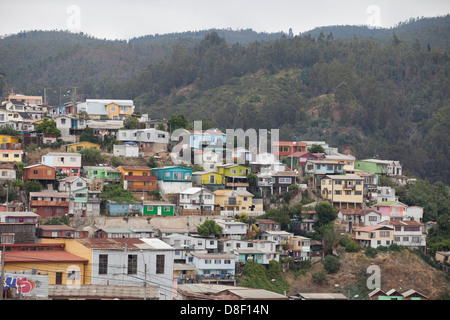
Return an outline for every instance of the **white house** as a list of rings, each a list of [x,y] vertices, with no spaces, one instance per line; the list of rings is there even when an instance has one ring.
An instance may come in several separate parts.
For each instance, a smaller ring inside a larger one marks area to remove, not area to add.
[[[141,151],[149,151],[156,152],[167,151],[167,147],[169,142],[169,132],[158,130],[154,128],[150,128],[146,129],[127,129],[119,130],[116,136],[119,141],[127,142],[128,141],[137,143],[137,144]]]
[[[77,243],[92,250],[92,270],[90,275],[92,284],[108,285],[155,286],[159,287],[160,300],[172,300],[174,290],[173,263],[174,248],[161,240],[156,238],[111,238],[107,239],[95,238],[76,239]]]
[[[426,246],[426,234],[424,231],[424,226],[422,223],[415,221],[397,221],[391,220],[381,223],[392,227],[394,230],[394,238],[393,242],[401,246],[407,247],[409,249],[418,249],[425,250]]]
[[[201,237],[197,237],[181,234],[173,234],[162,237],[161,240],[168,244],[175,249],[174,255],[174,259],[178,262],[186,263],[186,255],[192,252],[200,253],[204,254],[209,253],[213,253],[218,251],[218,240],[214,238]]]
[[[195,210],[199,210],[202,208],[205,210],[211,211],[214,210],[214,205],[215,197],[214,193],[204,188],[196,187],[192,187],[184,190],[179,193],[179,205],[184,209]]]
[[[77,176],[71,176],[58,180],[59,185],[57,189],[61,192],[70,192],[81,189],[86,188],[88,184],[87,179],[83,177]]]
[[[276,243],[277,247],[277,249],[282,247],[283,245],[287,243],[287,238],[291,238],[295,235],[294,234],[286,231],[281,230],[277,231],[273,231],[265,230],[267,231],[263,231],[260,238],[263,240],[267,240]]]
[[[210,277],[214,276],[221,275],[226,277],[227,275],[234,276],[235,272],[236,256],[233,254],[226,254],[220,253],[208,254],[190,253],[187,258],[187,264],[191,265],[198,270],[198,274],[202,277]]]
[[[139,147],[136,145],[126,144],[122,144],[124,145],[113,145],[113,155],[117,157],[117,156],[130,157],[139,157]]]
[[[72,117],[67,115],[61,114],[53,117],[53,121],[54,120],[56,124],[56,128],[60,130],[61,134],[61,137],[65,139],[69,138],[70,134],[70,130],[72,127]]]
[[[241,240],[247,233],[247,224],[242,222],[238,222],[231,219],[215,219],[216,223],[221,227],[222,227],[222,234],[224,238],[234,239]]]
[[[74,175],[79,176],[81,173],[81,153],[67,153],[51,152],[41,156],[41,162],[46,165],[55,167],[58,174],[59,173],[64,173],[70,176]]]
[[[245,257],[249,255],[253,256],[257,255],[261,258],[255,261],[265,265],[269,264],[270,261],[273,260],[279,261],[280,253],[276,249],[277,245],[275,242],[266,240],[252,240],[254,241],[247,240],[223,239],[220,244],[220,249],[223,253],[232,254],[236,255],[239,261],[246,261]]]

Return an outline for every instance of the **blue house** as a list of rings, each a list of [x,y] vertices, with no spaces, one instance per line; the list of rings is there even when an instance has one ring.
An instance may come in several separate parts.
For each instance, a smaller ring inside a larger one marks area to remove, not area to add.
[[[161,193],[168,194],[172,194],[179,193],[187,189],[192,187],[192,170],[193,169],[179,166],[165,166],[167,167],[153,168],[151,170],[151,175],[157,177],[158,188]]]
[[[108,199],[105,203],[105,207],[107,212],[110,216],[115,217],[140,214],[142,213],[142,203],[118,203],[114,201]]]
[[[165,166],[167,167],[153,168],[151,170],[151,176],[157,176],[157,181],[174,182],[182,182],[187,181],[192,182],[192,170],[193,169],[179,166]]]

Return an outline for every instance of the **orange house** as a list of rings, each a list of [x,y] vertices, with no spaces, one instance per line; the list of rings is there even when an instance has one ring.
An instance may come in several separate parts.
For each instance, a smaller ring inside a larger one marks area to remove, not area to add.
[[[124,189],[134,191],[152,191],[158,189],[157,180],[157,176],[151,176],[151,168],[144,166],[120,166],[116,168],[122,173],[122,179],[124,183]]]
[[[296,141],[274,141],[273,145],[274,147],[274,154],[279,156],[280,157],[291,157],[294,153],[299,152],[305,152],[306,150],[307,144],[306,142]]]

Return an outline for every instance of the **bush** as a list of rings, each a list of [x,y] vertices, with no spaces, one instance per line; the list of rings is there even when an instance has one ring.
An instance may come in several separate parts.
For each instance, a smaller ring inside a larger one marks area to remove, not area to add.
[[[371,258],[375,258],[377,254],[377,250],[376,249],[369,246],[369,248],[368,246],[365,252],[365,255]]]
[[[402,250],[402,247],[395,243],[393,243],[389,246],[389,250],[394,252],[398,252]]]
[[[327,273],[330,274],[337,273],[341,265],[338,257],[331,255],[327,255],[323,260],[322,262]]]
[[[354,241],[351,241],[346,244],[345,249],[346,252],[358,252],[360,251],[360,247],[359,244]]]
[[[322,283],[327,281],[327,279],[326,274],[324,270],[320,270],[320,271],[313,273],[312,276],[313,281],[317,282],[318,283]]]

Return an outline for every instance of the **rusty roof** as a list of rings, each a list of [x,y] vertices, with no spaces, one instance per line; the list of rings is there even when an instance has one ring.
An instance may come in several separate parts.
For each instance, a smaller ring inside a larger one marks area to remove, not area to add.
[[[12,251],[5,253],[5,263],[14,263],[18,262],[29,263],[34,263],[57,262],[80,262],[87,263],[88,260],[65,251],[46,250],[44,251]]]

